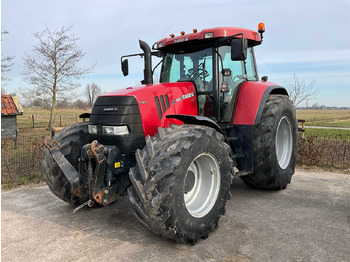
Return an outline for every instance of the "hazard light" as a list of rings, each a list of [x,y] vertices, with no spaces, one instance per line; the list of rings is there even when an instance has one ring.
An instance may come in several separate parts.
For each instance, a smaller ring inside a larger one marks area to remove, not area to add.
[[[258,28],[258,32],[261,34],[265,32],[265,27],[264,23],[259,23]]]

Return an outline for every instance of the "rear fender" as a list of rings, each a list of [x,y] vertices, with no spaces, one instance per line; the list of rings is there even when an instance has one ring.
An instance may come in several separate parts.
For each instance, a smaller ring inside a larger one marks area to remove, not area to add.
[[[256,82],[246,81],[241,87],[236,107],[235,114],[233,120],[233,125],[253,125],[257,124],[260,120],[265,104],[267,99],[270,94],[278,94],[289,95],[285,88],[268,82]]]
[[[233,120],[233,125],[232,130],[228,130],[228,132],[232,132],[236,134],[244,155],[246,162],[238,161],[238,167],[241,171],[248,172],[253,172],[254,137],[254,126],[259,123],[268,97],[271,94],[276,94],[289,95],[285,88],[268,82],[256,82],[246,81],[241,87]]]

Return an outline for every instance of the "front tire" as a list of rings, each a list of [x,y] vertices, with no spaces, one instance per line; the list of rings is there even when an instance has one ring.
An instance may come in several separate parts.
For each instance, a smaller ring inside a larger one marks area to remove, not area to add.
[[[255,126],[254,135],[253,170],[253,174],[247,175],[241,177],[245,183],[253,187],[276,190],[285,189],[295,171],[298,143],[298,129],[295,110],[291,100],[286,95],[270,95],[267,100],[259,123]]]
[[[174,125],[165,129],[159,127],[158,134],[151,138],[146,136],[146,145],[144,149],[136,152],[137,165],[129,171],[132,184],[128,191],[130,200],[132,204],[132,211],[136,217],[142,224],[155,233],[164,237],[183,242],[196,242],[198,238],[206,238],[211,230],[217,227],[219,218],[225,213],[225,205],[228,198],[232,177],[233,164],[229,156],[229,147],[224,141],[224,137],[213,129],[205,126],[185,125],[178,126]]]
[[[76,170],[78,170],[78,159],[79,159],[82,146],[89,142],[90,136],[88,132],[88,126],[89,122],[84,122],[80,123],[77,123],[63,129],[55,136],[52,138],[59,143],[61,147],[60,151]],[[76,206],[86,201],[88,199],[81,199],[77,197],[71,192],[71,188],[69,182],[55,161],[52,157],[48,149],[45,149],[45,156],[43,162],[42,169],[42,173],[45,180],[48,185],[51,192],[64,201],[74,206]]]

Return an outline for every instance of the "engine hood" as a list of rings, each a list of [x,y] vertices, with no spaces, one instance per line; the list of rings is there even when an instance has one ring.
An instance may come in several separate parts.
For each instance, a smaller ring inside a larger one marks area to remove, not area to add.
[[[101,97],[108,96],[135,96],[136,98],[142,96],[156,95],[160,92],[163,93],[162,91],[166,90],[168,91],[172,91],[172,89],[182,90],[185,92],[189,90],[190,89],[194,89],[194,85],[190,82],[178,82],[174,83],[164,83],[158,84],[142,85],[120,89],[115,90],[102,95],[101,96]]]
[[[124,104],[128,104],[125,99],[135,99],[135,104],[139,109],[139,113],[141,116],[144,136],[148,135],[153,136],[157,131],[158,126],[166,127],[173,123],[179,123],[165,118],[165,116],[169,114],[184,114],[197,115],[198,113],[196,93],[196,90],[193,83],[189,82],[178,82],[174,83],[151,84],[125,88],[116,90],[102,95],[97,99],[97,104],[102,100],[111,102],[104,102],[104,106],[106,105],[118,108],[123,108]],[[132,114],[134,109],[118,109],[118,112],[111,112],[101,111],[101,117],[104,117],[110,114],[122,114],[127,115]],[[123,102],[118,102],[119,100],[123,100]],[[105,111],[105,108],[100,109]]]

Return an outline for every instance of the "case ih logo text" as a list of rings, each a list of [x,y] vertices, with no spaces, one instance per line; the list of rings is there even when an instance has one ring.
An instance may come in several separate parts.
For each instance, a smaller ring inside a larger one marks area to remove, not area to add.
[[[174,42],[175,43],[181,42],[188,41],[188,37],[184,38],[175,39]]]
[[[119,108],[117,107],[106,107],[108,108],[104,108],[103,111],[106,112],[114,112],[119,110]]]
[[[171,104],[175,104],[175,103],[185,99],[187,99],[195,96],[195,93],[194,92],[190,92],[192,93],[185,94],[178,98],[171,101]]]

